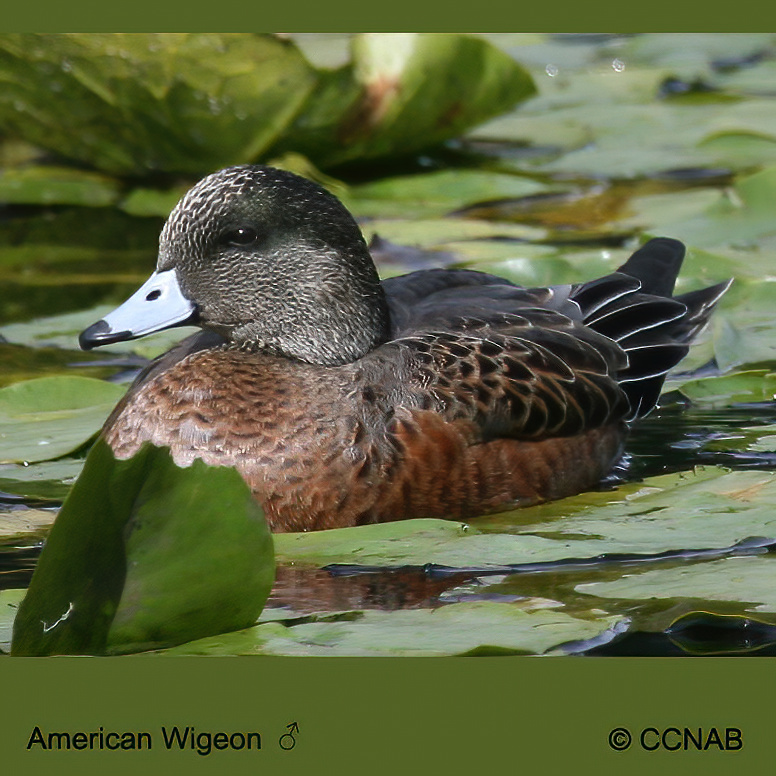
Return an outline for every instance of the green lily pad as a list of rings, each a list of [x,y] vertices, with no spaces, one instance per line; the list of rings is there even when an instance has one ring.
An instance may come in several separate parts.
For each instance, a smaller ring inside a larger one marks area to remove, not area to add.
[[[619,49],[622,57],[628,61],[662,65],[684,77],[696,75],[711,71],[710,61],[722,59],[744,60],[769,48],[772,43],[772,36],[767,33],[716,33],[686,33],[650,34],[635,36],[623,42]]]
[[[748,370],[725,375],[700,378],[681,382],[677,385],[672,382],[670,387],[676,387],[687,397],[700,406],[723,407],[739,402],[749,402],[772,401],[776,395],[776,373],[766,370]]]
[[[776,433],[771,433],[759,437],[753,442],[749,444],[747,449],[759,452],[776,452]],[[768,430],[776,432],[776,426],[772,426],[768,427],[760,427],[759,431]]]
[[[303,154],[322,167],[360,159],[411,153],[456,137],[469,128],[510,109],[536,91],[530,75],[508,55],[478,37],[452,34],[394,34],[367,34],[353,37],[351,62],[335,70],[322,72],[319,86],[287,132],[270,151],[273,156],[293,151]]]
[[[4,85],[0,99],[0,121],[6,129],[42,147],[115,174],[134,174],[151,170],[199,173],[256,158],[284,131],[317,83],[316,74],[294,46],[272,36],[248,34],[111,34],[17,34],[0,36],[0,80]]]
[[[750,99],[736,104],[735,109],[723,112],[705,128],[707,133],[701,143],[707,146],[716,139],[728,136],[750,136],[754,138],[760,138],[776,143],[776,134],[773,124],[776,108],[771,99]]]
[[[716,157],[720,163],[735,169],[744,169],[761,165],[771,166],[776,164],[776,138],[754,131],[740,130],[718,131],[709,135],[701,141],[700,147],[707,153]]]
[[[0,335],[9,343],[34,347],[57,347],[69,350],[75,350],[78,345],[78,336],[81,331],[110,312],[113,308],[107,305],[103,305],[88,310],[41,318],[24,322],[7,324],[0,326]]]
[[[618,264],[610,250],[582,251],[575,249],[558,250],[546,245],[517,244],[502,242],[493,243],[501,249],[487,252],[488,244],[483,241],[471,241],[464,243],[449,243],[446,247],[467,258],[467,267],[505,277],[518,285],[533,287],[574,283],[603,276],[613,271]],[[628,251],[621,251],[622,262],[627,258]]]
[[[132,190],[121,202],[122,211],[133,216],[158,216],[166,219],[179,200],[184,196],[189,187],[184,185],[165,190],[138,187]]]
[[[473,140],[495,138],[556,149],[551,159],[538,158],[535,163],[537,168],[548,173],[582,175],[594,179],[608,178],[631,179],[672,169],[711,165],[717,162],[712,153],[697,146],[704,137],[703,127],[723,109],[718,106],[658,104],[652,99],[639,103],[625,101],[613,86],[601,90],[596,98],[585,101],[576,90],[567,91],[574,103],[550,109],[550,105],[535,101],[526,106],[525,110],[496,121],[472,133]],[[620,83],[627,91],[627,79],[612,71],[606,78],[594,79],[587,74],[581,77],[603,86]]]
[[[60,205],[76,205],[90,207],[100,207],[115,204],[119,197],[119,188],[116,181],[95,173],[60,167],[33,166],[14,169],[8,169],[0,172],[0,202],[15,204],[33,204],[44,205],[54,203]]]
[[[83,468],[84,459],[65,458],[54,461],[40,462],[26,465],[8,464],[0,464],[0,491],[19,495],[29,499],[46,499],[63,500]]]
[[[124,387],[85,377],[59,376],[39,378],[14,384],[0,389],[0,462],[29,462],[51,460],[76,450],[97,433],[115,405],[125,392]]]
[[[744,450],[762,452],[769,452],[776,451],[776,425],[762,425],[758,426],[743,426],[739,429],[731,430],[728,434],[719,436],[707,442],[707,449],[714,451],[739,451]]]
[[[773,136],[774,105],[772,100],[751,98],[742,101],[736,94],[702,93],[664,101],[656,100],[661,83],[678,75],[666,66],[628,68],[627,55],[618,51],[606,64],[577,71],[565,71],[543,83],[541,96],[531,101],[520,112],[501,117],[473,131],[470,136],[476,141],[506,141],[528,143],[554,152],[525,162],[520,160],[518,167],[534,166],[547,172],[582,175],[595,179],[606,178],[630,179],[676,169],[719,167],[742,171],[773,160],[776,152]],[[615,61],[621,64],[620,70],[612,67]]]
[[[546,230],[518,224],[495,223],[463,218],[376,219],[363,225],[364,234],[375,234],[394,243],[431,248],[443,249],[448,243],[462,240],[493,239],[533,240],[540,239],[546,235]]]
[[[129,175],[153,171],[201,174],[221,167],[299,151],[323,166],[357,159],[410,153],[456,136],[472,126],[509,109],[536,90],[530,76],[513,59],[481,38],[460,35],[370,34],[353,38],[351,62],[331,71],[310,66],[293,41],[269,35],[245,34],[11,34],[0,37],[0,123],[11,133],[45,149],[114,174]]]
[[[27,591],[19,589],[8,589],[6,590],[0,590],[0,653],[10,653],[13,624],[19,604]]]
[[[674,234],[675,225],[700,215],[719,200],[720,194],[718,188],[703,188],[696,190],[643,195],[634,197],[629,201],[625,217],[614,221],[618,226],[636,228],[647,231],[651,234]]]
[[[78,336],[85,328],[99,320],[114,308],[105,304],[88,310],[0,326],[0,335],[11,343],[35,347],[42,346],[72,349],[77,346]],[[152,358],[165,352],[182,339],[198,331],[196,327],[179,327],[157,333],[141,339],[100,347],[97,353],[115,354],[133,353],[144,358]]]
[[[542,654],[568,643],[599,637],[622,619],[617,617],[577,618],[549,609],[529,610],[512,603],[475,602],[446,605],[432,610],[406,610],[394,612],[366,611],[326,622],[311,622],[290,626],[274,622],[263,623],[243,632],[205,639],[168,650],[164,654],[211,655],[240,654],[386,656],[429,656],[479,654]]]
[[[723,85],[725,89],[750,94],[770,94],[776,77],[776,62],[764,58],[752,67],[735,68],[727,72],[720,73],[717,77],[718,82]],[[763,50],[768,46],[764,44]]]
[[[746,602],[753,611],[776,612],[776,560],[768,556],[747,558],[728,558],[669,569],[658,569],[629,573],[618,580],[578,585],[576,589],[580,592],[602,598],[612,598],[636,600],[651,599],[693,598],[717,601],[731,601]]]
[[[776,286],[766,276],[759,280],[736,280],[731,290],[731,300],[725,300],[723,313],[712,320],[711,329],[713,333],[715,359],[721,370],[740,369],[748,365],[765,368],[769,372],[775,371],[769,365],[776,364],[776,325],[772,312],[772,301]],[[765,386],[766,394],[769,387]]]
[[[662,221],[661,228],[691,245],[703,248],[726,246],[752,246],[762,239],[776,236],[776,226],[773,222],[771,205],[776,191],[776,167],[768,167],[758,172],[742,178],[736,182],[732,189],[719,194],[716,199],[701,213],[684,218],[680,210],[675,219]],[[776,108],[771,119],[776,122]]]
[[[343,202],[356,217],[387,218],[427,218],[444,215],[469,205],[486,200],[523,197],[547,191],[549,187],[527,178],[476,170],[443,170],[424,174],[383,178],[378,181],[349,188]]]
[[[272,540],[261,510],[237,471],[224,467],[209,467],[197,460],[188,469],[175,466],[167,450],[146,445],[131,459],[116,461],[107,445],[100,440],[90,452],[85,469],[61,510],[52,529],[15,622],[12,653],[21,655],[122,653],[162,647],[248,625],[256,620],[270,591],[274,574]]]
[[[418,519],[409,521],[402,521],[306,533],[284,533],[275,535],[275,551],[278,562],[305,563],[315,565],[326,565],[330,563],[356,563],[364,565],[400,565],[411,562],[411,558],[425,558],[420,564],[430,561],[436,548],[445,546],[452,540],[462,537],[470,529],[464,524],[436,519]]]

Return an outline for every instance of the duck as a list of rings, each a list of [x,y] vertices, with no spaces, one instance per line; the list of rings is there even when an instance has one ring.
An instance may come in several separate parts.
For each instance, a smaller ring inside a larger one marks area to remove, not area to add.
[[[442,518],[460,520],[570,496],[596,487],[620,460],[630,427],[656,406],[666,374],[680,362],[732,281],[672,296],[686,247],[670,237],[650,239],[613,273],[583,283],[524,288],[504,278],[467,269],[431,268],[381,280],[357,221],[335,196],[306,178],[264,165],[239,165],[215,172],[195,184],[176,205],[161,231],[156,271],[126,302],[79,334],[81,349],[126,341],[168,328],[194,324],[201,329],[152,362],[139,374],[100,432],[118,459],[129,458],[145,443],[169,448],[176,464],[186,467],[196,460],[237,469],[262,507],[273,532],[320,530],[415,518]]]

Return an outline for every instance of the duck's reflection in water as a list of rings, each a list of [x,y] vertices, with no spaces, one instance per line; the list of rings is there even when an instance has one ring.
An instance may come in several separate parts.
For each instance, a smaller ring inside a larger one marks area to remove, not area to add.
[[[391,610],[434,607],[440,603],[439,596],[460,584],[467,576],[441,579],[428,577],[420,568],[397,569],[346,576],[332,574],[324,569],[278,565],[274,589],[267,604],[267,608],[285,608],[301,615],[325,611],[341,611],[358,609]]]

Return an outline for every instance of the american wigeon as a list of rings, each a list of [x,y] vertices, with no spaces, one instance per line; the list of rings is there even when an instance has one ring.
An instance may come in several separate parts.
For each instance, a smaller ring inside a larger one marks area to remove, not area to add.
[[[615,273],[582,284],[526,289],[495,276],[468,270],[431,269],[381,281],[357,224],[338,199],[305,178],[264,166],[240,166],[219,171],[196,184],[175,207],[161,233],[157,271],[127,302],[83,332],[79,343],[85,349],[192,322],[203,328],[145,368],[108,420],[102,433],[118,457],[130,457],[144,441],[170,447],[175,461],[184,466],[199,457],[211,465],[233,465],[250,485],[275,531],[311,530],[417,517],[464,518],[573,494],[596,485],[620,457],[629,424],[655,407],[666,373],[684,357],[694,336],[705,324],[729,282],[671,298],[685,247],[674,239],[653,239],[642,247]]]

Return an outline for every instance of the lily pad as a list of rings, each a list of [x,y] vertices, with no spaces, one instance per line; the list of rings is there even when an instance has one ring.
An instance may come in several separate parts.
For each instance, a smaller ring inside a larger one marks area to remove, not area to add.
[[[516,224],[495,223],[462,218],[430,218],[428,219],[376,219],[364,224],[363,231],[367,234],[376,234],[395,243],[417,246],[443,248],[450,242],[465,240],[490,239],[502,239],[525,240],[541,239],[547,233],[543,230],[528,226]]]
[[[356,217],[387,218],[426,218],[445,215],[457,209],[486,200],[523,197],[547,191],[549,187],[527,178],[476,170],[442,170],[423,174],[384,178],[374,182],[350,187],[343,199],[344,203]]]
[[[773,138],[774,102],[766,97],[742,100],[738,95],[703,90],[670,100],[657,100],[662,83],[679,75],[692,84],[700,70],[710,73],[711,59],[672,69],[662,63],[649,67],[642,62],[636,67],[629,67],[627,51],[616,51],[605,64],[555,72],[556,66],[549,59],[547,65],[554,75],[542,82],[541,95],[525,105],[520,112],[500,117],[469,134],[474,142],[491,141],[526,143],[554,152],[519,161],[516,167],[537,167],[547,172],[582,175],[593,179],[608,178],[631,179],[677,169],[720,167],[744,171],[774,159],[776,148]]]
[[[729,558],[670,569],[658,569],[628,574],[618,580],[577,585],[579,592],[603,598],[612,598],[636,600],[651,599],[693,598],[710,600],[746,602],[753,611],[776,612],[776,562],[774,558],[765,556],[752,558]]]
[[[513,106],[534,92],[532,78],[513,59],[481,38],[460,35],[370,34],[353,38],[351,62],[335,70],[315,69],[291,40],[265,34],[186,34],[11,34],[0,37],[0,123],[7,132],[61,155],[114,174],[134,175],[155,171],[198,174],[291,151],[303,153],[320,165],[410,152],[439,143]]]
[[[83,468],[84,459],[64,458],[59,460],[34,463],[26,465],[0,464],[0,491],[19,495],[29,499],[44,499],[63,500]]]
[[[0,590],[0,652],[6,653],[10,652],[13,623],[19,604],[26,592],[25,590],[17,589]]]
[[[748,445],[748,449],[759,452],[776,452],[776,433],[770,433],[758,437],[755,441]],[[762,427],[759,429],[760,433],[765,430],[776,432],[776,426],[772,426],[770,427]]]
[[[86,328],[100,319],[114,308],[105,304],[88,310],[33,320],[28,322],[7,324],[0,327],[0,335],[11,343],[32,346],[52,346],[68,349],[77,347],[78,335]],[[141,339],[101,347],[98,353],[133,353],[144,358],[152,358],[168,350],[175,344],[187,336],[200,330],[194,327],[179,327],[145,337]]]
[[[61,510],[52,529],[15,622],[12,652],[20,655],[120,653],[165,646],[249,625],[257,619],[270,590],[274,576],[272,540],[261,510],[237,471],[224,467],[209,467],[197,460],[188,469],[175,466],[167,450],[146,445],[132,459],[117,461],[106,444],[100,440],[90,452],[85,469]]]
[[[721,193],[703,212],[684,218],[680,210],[675,219],[662,221],[661,228],[691,245],[703,248],[727,246],[753,246],[759,239],[776,236],[776,228],[771,217],[771,206],[776,190],[776,167],[768,167],[756,173],[740,178],[731,189]],[[771,120],[776,122],[776,107]]]
[[[60,457],[79,448],[98,431],[117,402],[125,392],[124,387],[85,377],[69,376],[39,378],[14,384],[0,389],[0,462],[28,462],[49,460]]]
[[[393,33],[359,35],[352,40],[352,62],[335,70],[322,72],[319,87],[284,136],[271,150],[273,156],[295,150],[323,167],[361,159],[412,153],[458,136],[467,129],[510,109],[536,91],[531,76],[509,56],[483,39],[470,35]]]
[[[543,654],[566,643],[598,637],[613,628],[622,618],[608,617],[581,619],[548,609],[529,611],[517,604],[476,602],[446,605],[432,610],[410,610],[387,613],[371,611],[359,612],[332,621],[314,622],[288,626],[275,622],[264,623],[245,631],[202,640],[168,650],[164,654],[211,655],[238,654],[386,656],[417,656],[511,654]]]
[[[66,374],[104,379],[115,375],[119,368],[108,366],[103,355],[50,347],[34,348],[0,342],[0,388],[16,383],[38,377]]]
[[[60,205],[75,205],[91,207],[100,207],[115,204],[119,197],[119,187],[115,180],[95,173],[60,167],[33,166],[14,169],[6,169],[0,173],[0,202],[15,204],[33,204],[44,205],[54,203]]]
[[[721,407],[728,406],[732,403],[770,401],[776,398],[776,373],[766,370],[748,370],[720,376],[705,377],[683,382],[676,386],[682,393],[700,406]]]
[[[768,33],[679,33],[639,35],[623,42],[619,48],[622,58],[639,63],[659,64],[668,67],[684,77],[710,72],[710,63],[720,61],[739,61],[745,64],[755,55],[767,50],[772,44],[772,36]]]
[[[284,131],[317,83],[316,74],[293,45],[269,35],[239,34],[145,34],[11,34],[0,37],[0,80],[4,85],[0,99],[0,122],[8,131],[61,155],[115,174],[134,174],[151,170],[199,173],[256,158]]]
[[[539,156],[533,166],[545,172],[568,175],[583,175],[594,180],[604,178],[631,179],[672,169],[717,164],[714,154],[697,146],[704,137],[703,127],[718,115],[721,107],[702,105],[671,105],[656,103],[653,99],[639,103],[625,101],[612,89],[607,88],[608,83],[627,85],[627,79],[612,71],[606,78],[594,80],[603,87],[597,96],[586,101],[572,88],[573,104],[552,108],[547,104],[532,102],[521,112],[496,121],[471,133],[472,140],[496,139],[554,148],[556,153],[549,160]]]

